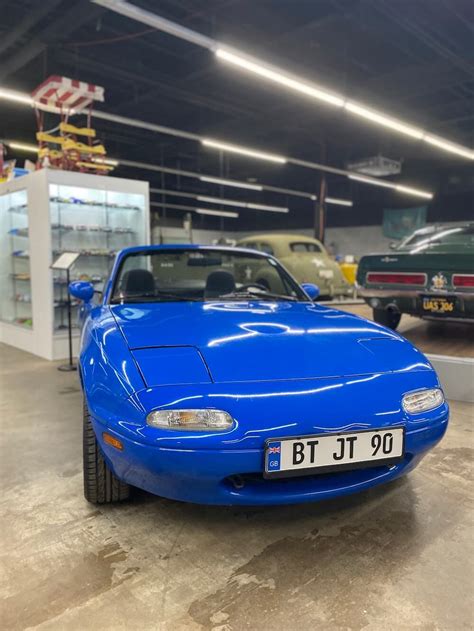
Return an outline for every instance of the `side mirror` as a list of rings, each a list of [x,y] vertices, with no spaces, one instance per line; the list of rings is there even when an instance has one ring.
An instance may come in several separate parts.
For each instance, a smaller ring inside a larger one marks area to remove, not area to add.
[[[70,294],[74,297],[82,301],[87,304],[92,300],[94,293],[94,289],[93,285],[89,282],[85,281],[74,281],[69,284],[68,290]]]
[[[314,301],[318,298],[320,294],[320,290],[318,286],[314,284],[310,283],[303,283],[301,286],[302,288],[309,297],[310,299]]]
[[[392,242],[389,243],[389,247],[391,250],[395,250],[397,246],[397,242],[392,241]]]

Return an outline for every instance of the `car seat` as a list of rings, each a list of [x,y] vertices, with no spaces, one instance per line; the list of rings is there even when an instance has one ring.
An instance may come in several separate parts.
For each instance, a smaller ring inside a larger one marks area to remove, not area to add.
[[[233,276],[230,272],[224,271],[214,271],[207,276],[204,298],[215,298],[235,291],[235,281]]]
[[[150,271],[143,269],[133,269],[124,273],[121,283],[121,290],[124,296],[151,295],[155,295],[155,281],[153,275]]]

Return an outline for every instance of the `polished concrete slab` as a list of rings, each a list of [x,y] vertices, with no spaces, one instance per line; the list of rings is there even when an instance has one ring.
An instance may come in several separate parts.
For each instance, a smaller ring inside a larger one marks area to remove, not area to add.
[[[0,628],[6,631],[28,629],[81,631],[90,630],[210,630],[217,631],[309,629],[361,629],[372,631],[399,629],[450,630],[471,629],[474,625],[472,598],[474,581],[472,469],[474,405],[453,402],[451,424],[444,440],[409,477],[380,489],[344,499],[305,506],[241,509],[188,505],[138,493],[133,502],[113,507],[97,507],[87,504],[82,496],[81,459],[81,395],[75,374],[57,372],[55,365],[4,345],[0,346],[1,492],[0,531],[1,535]]]

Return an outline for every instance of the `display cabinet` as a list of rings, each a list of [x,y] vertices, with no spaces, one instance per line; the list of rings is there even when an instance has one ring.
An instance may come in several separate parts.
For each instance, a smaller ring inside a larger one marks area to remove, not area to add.
[[[101,291],[116,252],[123,247],[149,243],[149,197],[148,182],[45,169],[0,185],[0,286],[2,298],[0,310],[0,340],[49,359],[59,359],[67,356],[67,289],[65,273],[50,270],[51,263],[63,252],[76,252],[81,253],[71,271],[71,279],[89,280]],[[78,305],[73,301],[73,323],[76,339],[78,335],[76,310]]]

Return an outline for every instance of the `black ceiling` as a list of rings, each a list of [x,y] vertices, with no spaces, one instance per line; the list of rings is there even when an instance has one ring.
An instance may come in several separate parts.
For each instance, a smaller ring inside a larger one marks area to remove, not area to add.
[[[220,62],[209,52],[83,0],[17,0],[0,0],[0,86],[29,91],[51,74],[59,74],[102,85],[106,92],[104,110],[275,152],[343,167],[349,161],[380,153],[403,161],[401,181],[437,192],[437,202],[450,191],[464,197],[463,206],[472,191],[472,164],[422,143],[359,120],[337,109],[265,83]],[[135,3],[169,19],[252,54],[463,145],[473,146],[474,46],[474,5],[471,0],[184,0],[142,0]],[[193,142],[100,121],[96,122],[110,155],[235,178],[254,178],[277,186],[312,191],[318,190],[318,173],[304,169],[263,163],[227,154],[221,161],[218,154]],[[330,195],[354,198],[355,208],[330,207],[329,223],[353,223],[370,221],[375,207],[418,204],[419,200],[332,176],[329,180]],[[290,205],[291,218],[243,211],[240,220],[224,224],[230,228],[269,227],[279,221],[295,226],[311,226],[311,204],[296,198],[226,189],[223,196]],[[0,101],[0,137],[33,141],[34,117],[30,110]],[[198,181],[121,168],[116,174],[150,180],[155,185],[219,195],[218,187],[199,185]],[[452,210],[437,210],[439,218],[453,219]],[[203,225],[213,225],[213,219],[202,218]],[[186,203],[170,196],[170,203]]]

